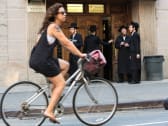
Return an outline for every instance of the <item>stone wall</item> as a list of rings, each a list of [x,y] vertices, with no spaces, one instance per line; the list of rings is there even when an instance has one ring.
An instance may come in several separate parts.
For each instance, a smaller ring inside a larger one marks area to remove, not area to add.
[[[168,1],[166,0],[157,0],[156,5],[156,12],[157,30],[156,34],[157,38],[157,54],[160,55],[164,55],[165,60],[164,65],[164,78],[168,78],[168,29],[167,31],[168,25]]]
[[[12,3],[11,0],[0,0],[0,67],[1,65],[0,72],[0,85],[9,85],[20,80],[23,80],[27,78],[27,39],[26,35],[27,31],[27,25],[26,6],[26,1],[24,0],[12,0]]]
[[[163,64],[163,72],[165,80],[167,77],[168,79],[168,52],[167,45],[168,39],[167,35],[168,17],[168,1],[164,0],[138,0],[132,2],[132,18],[134,21],[138,21],[140,24],[140,30],[139,30],[141,38],[141,47],[142,57],[145,56],[159,55],[163,55],[165,59],[165,61]],[[142,79],[145,79],[145,74],[143,64],[143,60],[142,62]]]
[[[28,37],[27,35],[28,47],[27,45],[28,51],[28,59],[33,46],[35,45],[37,37],[38,31],[40,28],[42,24],[43,18],[45,14],[44,12],[29,12],[28,15],[28,25],[27,23],[28,28],[27,33]],[[41,74],[35,73],[35,71],[29,68],[29,66],[27,66],[28,68],[28,80],[35,82],[37,82],[41,84],[45,82],[45,79],[43,75]]]
[[[142,80],[145,80],[146,78],[145,72],[144,68],[143,57],[146,56],[156,55],[157,53],[156,33],[156,11],[155,13],[156,5],[155,7],[156,3],[154,0],[139,0],[135,1],[132,1],[132,20],[138,22],[140,26],[139,31],[141,39],[141,48],[142,66]]]

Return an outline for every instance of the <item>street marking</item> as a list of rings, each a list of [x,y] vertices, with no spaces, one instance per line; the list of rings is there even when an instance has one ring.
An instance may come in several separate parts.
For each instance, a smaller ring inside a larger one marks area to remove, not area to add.
[[[168,121],[165,121],[161,122],[156,122],[148,123],[136,124],[126,125],[122,125],[125,126],[144,126],[148,125],[161,124],[168,123]]]

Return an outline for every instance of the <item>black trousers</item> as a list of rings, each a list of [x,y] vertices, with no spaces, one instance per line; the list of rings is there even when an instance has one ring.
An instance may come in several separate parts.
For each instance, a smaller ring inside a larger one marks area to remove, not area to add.
[[[141,70],[139,69],[134,69],[136,70],[131,70],[131,77],[130,82],[132,82],[139,83],[141,80]]]
[[[68,72],[70,75],[71,76],[78,68],[77,62],[79,58],[79,57],[72,54],[70,54],[69,59],[70,67]]]
[[[128,83],[129,82],[131,81],[131,74],[127,73],[127,74],[120,73],[118,74],[119,82],[124,82],[125,80],[124,79],[125,75],[126,75]]]

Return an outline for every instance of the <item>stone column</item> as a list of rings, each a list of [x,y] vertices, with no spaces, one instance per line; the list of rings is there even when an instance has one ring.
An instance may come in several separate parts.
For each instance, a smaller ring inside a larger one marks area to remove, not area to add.
[[[163,64],[164,68],[163,67],[164,74],[164,78],[168,78],[168,48],[167,50],[168,42],[168,29],[167,31],[168,23],[168,1],[166,0],[157,0],[156,4],[156,8],[157,20],[156,18],[157,24],[157,30],[156,34],[157,38],[157,54],[162,55],[164,55],[165,61]]]
[[[141,39],[141,47],[142,65],[142,79],[145,79],[145,77],[143,63],[143,56],[145,56],[156,55],[157,53],[156,33],[156,19],[155,4],[155,0],[137,0],[132,2],[132,17],[133,21],[135,21],[139,23],[140,25],[139,31]]]
[[[27,30],[27,43],[28,41],[27,48],[28,54],[27,59],[29,59],[31,51],[33,47],[37,42],[37,38],[38,32],[40,28],[42,25],[43,19],[45,15],[46,7],[45,9],[45,4],[38,2],[40,3],[29,3],[28,8],[27,15],[28,13],[27,25],[28,29]],[[35,71],[29,68],[29,65],[27,66],[28,70],[28,80],[39,83],[43,83],[43,84],[45,83],[45,79],[43,75],[36,73],[35,72]]]
[[[27,17],[25,11],[26,13],[26,1],[22,0],[1,0],[0,9],[0,16],[1,14],[0,25],[1,29],[0,36],[1,43],[0,48],[0,63],[1,67],[0,72],[0,81],[2,82],[0,85],[10,85],[20,80],[25,80],[27,77],[27,50],[26,31],[26,19]]]
[[[3,81],[4,76],[4,72],[6,71],[6,65],[8,62],[8,38],[7,40],[8,33],[7,35],[8,31],[7,32],[8,28],[7,23],[8,25],[7,16],[7,1],[5,0],[0,0],[1,4],[0,5],[0,30],[1,28],[0,33],[0,67],[1,65],[0,74],[0,82],[4,82]],[[3,83],[0,84],[1,85]]]

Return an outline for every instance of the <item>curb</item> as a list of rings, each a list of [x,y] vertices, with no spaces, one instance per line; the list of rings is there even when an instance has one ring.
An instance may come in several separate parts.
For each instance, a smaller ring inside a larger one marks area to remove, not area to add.
[[[164,100],[158,100],[154,101],[143,101],[139,102],[125,103],[119,103],[117,109],[117,111],[129,111],[133,110],[148,109],[153,109],[160,108],[164,108]],[[73,108],[74,107],[65,107],[64,110],[64,114],[72,114],[74,113]],[[107,111],[108,109],[109,108],[105,105],[103,106],[102,104],[101,109],[102,110]],[[1,119],[1,114],[0,117]]]
[[[155,101],[143,101],[139,102],[127,103],[119,103],[117,109],[117,111],[134,110],[143,109],[152,109],[159,108],[163,108],[164,106],[163,107],[164,100],[157,100]],[[70,114],[74,113],[73,108],[71,107],[68,107],[64,108],[65,112],[64,114]],[[104,109],[108,106],[102,106],[100,107],[104,107]]]
[[[118,104],[118,110],[117,108],[118,111],[127,110],[144,109],[150,109],[154,108],[152,109],[157,108],[163,108],[164,107],[163,103],[164,105],[164,100],[156,100],[154,101],[144,101],[129,103],[124,103]]]

